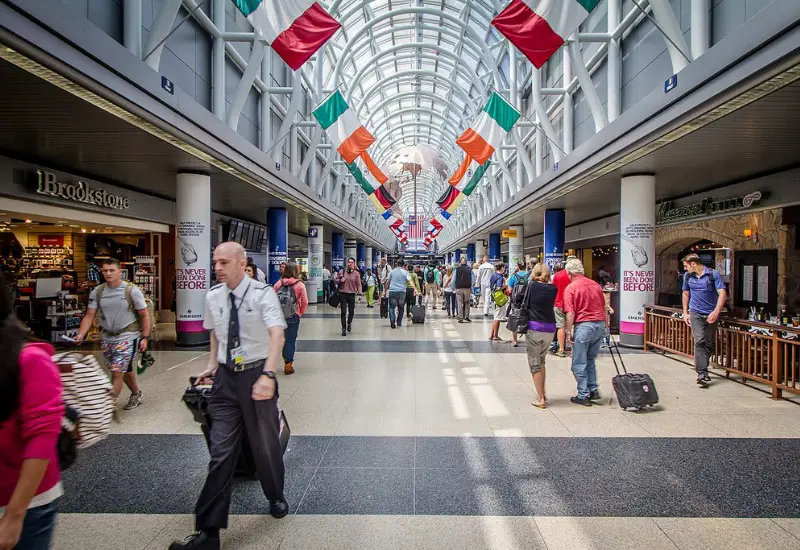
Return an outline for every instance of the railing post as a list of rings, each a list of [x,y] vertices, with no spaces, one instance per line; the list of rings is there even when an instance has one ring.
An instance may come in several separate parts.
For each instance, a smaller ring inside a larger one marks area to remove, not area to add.
[[[773,353],[772,378],[771,382],[772,390],[772,399],[781,399],[782,395],[782,391],[778,383],[782,363],[780,339],[780,330],[776,329],[772,333]]]
[[[650,350],[650,348],[648,344],[650,339],[650,330],[649,326],[652,318],[649,311],[647,307],[645,307],[644,314],[645,325],[644,330],[644,351],[646,352]]]

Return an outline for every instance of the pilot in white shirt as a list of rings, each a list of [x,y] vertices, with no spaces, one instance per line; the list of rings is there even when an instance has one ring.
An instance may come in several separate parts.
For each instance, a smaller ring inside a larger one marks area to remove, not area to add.
[[[204,327],[210,331],[210,350],[208,367],[197,379],[197,385],[213,377],[213,384],[207,410],[210,420],[209,441],[210,461],[208,475],[195,509],[197,532],[183,541],[171,543],[170,550],[193,549],[220,549],[219,530],[227,527],[234,471],[241,452],[243,437],[247,437],[263,492],[269,502],[271,516],[281,518],[288,514],[289,508],[284,495],[284,468],[278,406],[278,384],[274,374],[282,364],[285,322],[277,296],[272,288],[245,275],[246,258],[244,249],[237,243],[228,242],[219,245],[213,253],[214,269],[219,283],[206,294]]]

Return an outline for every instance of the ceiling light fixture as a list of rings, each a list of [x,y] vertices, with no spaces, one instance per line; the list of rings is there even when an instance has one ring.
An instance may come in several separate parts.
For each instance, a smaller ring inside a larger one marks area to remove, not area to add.
[[[26,224],[31,224],[32,222],[32,220],[30,219],[26,219],[24,220]]]

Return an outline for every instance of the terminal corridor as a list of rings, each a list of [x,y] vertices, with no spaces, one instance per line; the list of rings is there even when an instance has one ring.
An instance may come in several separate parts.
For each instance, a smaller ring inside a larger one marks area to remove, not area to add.
[[[338,313],[327,306],[312,307],[304,318],[294,376],[278,376],[282,404],[293,432],[286,455],[289,519],[272,520],[257,480],[235,480],[231,527],[223,536],[224,547],[240,549],[303,548],[797,548],[800,543],[800,513],[793,489],[800,480],[800,405],[773,401],[763,393],[716,375],[709,389],[698,388],[688,365],[653,353],[622,352],[628,369],[653,375],[662,401],[655,409],[624,413],[611,398],[612,362],[604,351],[599,360],[602,403],[587,409],[568,403],[575,387],[567,358],[547,357],[548,410],[532,408],[533,390],[523,348],[487,342],[489,319],[461,325],[434,311],[426,323],[390,330],[388,322],[362,305],[357,309],[352,335],[344,340],[338,334]],[[191,529],[193,505],[205,475],[208,453],[197,423],[180,399],[189,379],[203,369],[205,351],[157,351],[157,365],[142,378],[144,404],[132,411],[122,411],[109,440],[90,449],[65,476],[66,492],[56,534],[56,548],[106,548],[109,540],[130,549],[159,549]]]

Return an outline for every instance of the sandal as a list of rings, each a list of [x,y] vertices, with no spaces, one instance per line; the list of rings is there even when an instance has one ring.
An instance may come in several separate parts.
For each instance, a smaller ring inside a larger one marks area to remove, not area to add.
[[[548,407],[547,406],[546,402],[543,404],[539,404],[534,401],[535,402],[531,402],[531,405],[537,408],[544,410]]]

